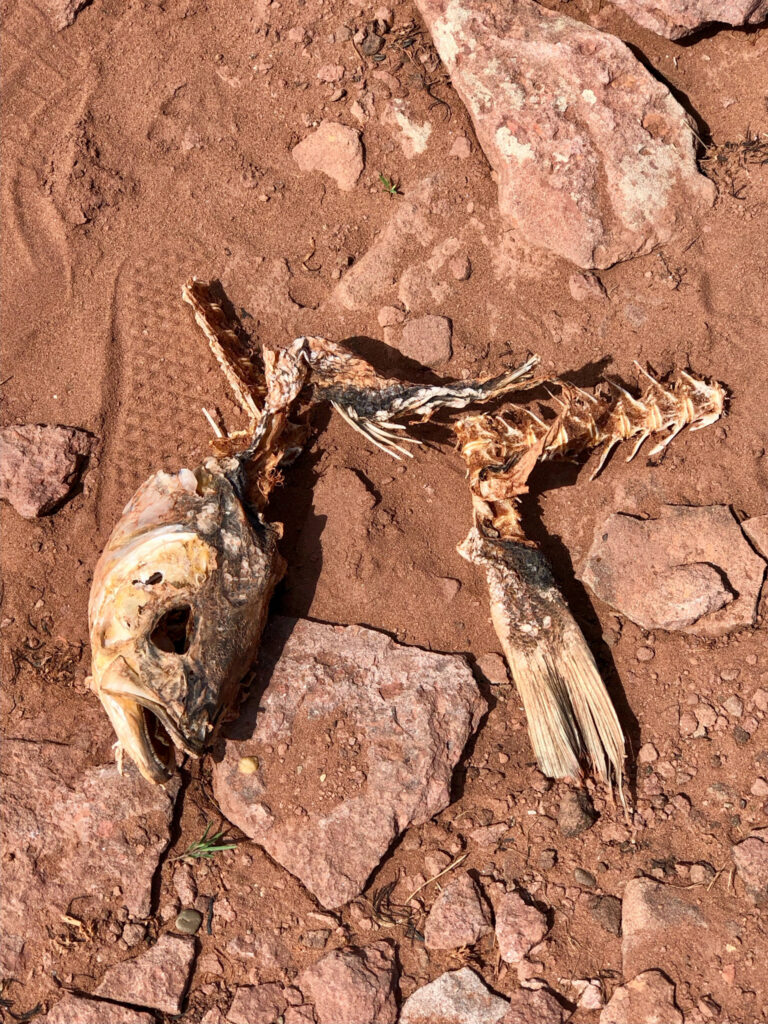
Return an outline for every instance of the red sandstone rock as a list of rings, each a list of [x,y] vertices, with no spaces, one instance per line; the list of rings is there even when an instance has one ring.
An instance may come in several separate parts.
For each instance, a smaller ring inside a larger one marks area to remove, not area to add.
[[[345,125],[323,120],[317,130],[292,149],[293,157],[300,169],[305,172],[319,171],[333,178],[341,191],[352,191],[363,170],[364,165],[363,152],[358,131]]]
[[[102,980],[94,991],[94,995],[120,1002],[156,1009],[171,1014],[179,1014],[188,982],[195,954],[195,940],[165,933],[152,948],[133,959],[119,963],[107,970]]]
[[[450,360],[452,353],[452,325],[449,319],[443,316],[429,315],[409,320],[403,328],[401,340],[397,346],[400,352],[407,357],[429,367],[439,366]]]
[[[72,25],[80,9],[84,7],[90,0],[43,0],[42,5],[43,10],[47,13],[55,30],[60,31]]]
[[[675,986],[660,970],[648,970],[615,990],[612,997],[600,1014],[600,1024],[683,1024],[683,1016],[675,1004]]]
[[[664,85],[653,77],[620,40],[529,0],[506,4],[493,0],[417,0],[452,83],[470,112],[479,142],[498,177],[500,210],[529,244],[551,250],[584,268],[603,267],[645,252],[669,239],[692,212],[714,202],[714,185],[697,172],[694,137],[685,113]]]
[[[78,768],[73,760],[62,763],[62,748],[51,744],[5,739],[1,766],[4,809],[0,826],[0,841],[6,856],[3,865],[3,896],[0,902],[0,921],[4,938],[0,951],[0,967],[6,975],[22,976],[34,948],[35,928],[44,929],[46,918],[39,914],[30,928],[29,906],[45,907],[56,928],[74,897],[92,896],[101,898],[118,886],[131,917],[144,917],[149,913],[151,884],[159,856],[168,844],[173,801],[167,789],[147,783],[130,767],[122,777],[114,764],[93,768]],[[42,938],[47,946],[51,941],[43,934]]]
[[[147,1013],[137,1011],[130,1008],[102,1001],[79,997],[68,992],[43,1018],[36,1018],[39,1024],[154,1024],[154,1017]]]
[[[766,562],[752,550],[733,514],[727,506],[690,507],[684,506],[663,506],[658,519],[645,520],[621,513],[613,514],[596,529],[593,543],[581,572],[581,577],[598,597],[646,629],[679,629],[699,635],[715,637],[754,623]]]
[[[518,893],[513,891],[493,898],[496,935],[501,957],[506,963],[518,964],[534,946],[541,942],[549,929],[545,915],[536,908],[527,904]]]
[[[549,990],[545,989],[534,990],[528,989],[518,989],[511,997],[507,1013],[502,1019],[501,1024],[562,1024],[571,1014]]]
[[[671,39],[679,39],[711,24],[723,24],[733,26],[757,25],[768,17],[768,0],[612,0],[638,23],[656,33]]]
[[[466,873],[448,883],[435,900],[425,924],[424,937],[427,949],[455,949],[472,946],[490,929],[490,919],[488,910],[473,879]]]
[[[732,855],[737,873],[754,902],[763,906],[768,900],[768,829],[759,829],[746,839],[732,847]]]
[[[679,890],[649,878],[639,877],[629,881],[625,888],[622,903],[622,957],[625,976],[631,976],[658,965],[658,949],[669,941],[669,936],[674,934],[678,948],[694,948],[701,940],[703,933],[709,929],[709,924],[687,890]]]
[[[421,824],[448,805],[453,769],[486,706],[466,662],[459,656],[435,654],[397,644],[383,634],[360,627],[335,627],[303,620],[275,619],[268,628],[262,646],[254,695],[227,740],[223,759],[214,768],[214,791],[224,814],[265,848],[270,856],[298,877],[328,910],[341,906],[358,895],[395,837],[412,823]],[[290,746],[291,764],[317,766],[303,778],[300,796],[287,801],[282,794],[285,770],[266,749],[282,745]],[[355,752],[356,771],[322,772],[317,755],[330,728],[327,760],[334,760],[334,748],[342,743]],[[256,757],[259,768],[245,775],[238,768],[243,757]]]
[[[401,1011],[400,1024],[502,1024],[508,1005],[507,1000],[494,995],[475,972],[468,967],[455,971],[444,973],[434,981],[418,989],[406,1000]]]
[[[259,985],[238,987],[227,1016],[227,1021],[231,1024],[273,1024],[285,1010],[287,1006],[281,985],[270,983]]]
[[[10,426],[0,430],[0,497],[10,502],[19,514],[27,518],[32,518],[52,512],[68,495],[77,482],[93,444],[93,439],[83,431],[66,427],[27,424]]]
[[[311,967],[301,972],[296,979],[296,985],[313,1005],[318,1024],[393,1024],[397,1019],[397,1004],[395,996],[396,971],[393,945],[381,940],[363,949],[351,947],[329,953]]]

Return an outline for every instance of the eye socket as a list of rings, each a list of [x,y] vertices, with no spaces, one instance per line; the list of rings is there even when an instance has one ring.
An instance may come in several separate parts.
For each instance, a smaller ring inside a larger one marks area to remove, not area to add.
[[[166,653],[184,654],[188,651],[191,640],[190,630],[191,610],[190,605],[183,605],[167,610],[156,624],[150,636],[150,642],[159,650]]]

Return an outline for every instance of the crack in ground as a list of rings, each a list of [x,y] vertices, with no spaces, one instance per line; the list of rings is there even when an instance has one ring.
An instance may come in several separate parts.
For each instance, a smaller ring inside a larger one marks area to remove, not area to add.
[[[174,800],[173,811],[169,825],[169,840],[165,848],[159,856],[157,865],[153,874],[150,889],[150,908],[149,917],[156,917],[158,913],[163,874],[164,869],[169,860],[171,851],[180,839],[182,834],[181,821],[184,809],[186,794],[192,781],[192,776],[187,768],[179,768],[180,784]]]

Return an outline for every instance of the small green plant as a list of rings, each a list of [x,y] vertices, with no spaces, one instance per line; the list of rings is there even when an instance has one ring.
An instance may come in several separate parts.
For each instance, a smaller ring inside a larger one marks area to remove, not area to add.
[[[223,829],[209,835],[212,825],[209,821],[201,839],[194,842],[182,853],[171,859],[188,859],[192,860],[199,859],[210,859],[217,853],[236,849],[236,843],[220,843],[219,841],[224,835]]]
[[[379,179],[385,191],[391,196],[396,196],[400,194],[399,185],[397,184],[382,173],[379,174]]]

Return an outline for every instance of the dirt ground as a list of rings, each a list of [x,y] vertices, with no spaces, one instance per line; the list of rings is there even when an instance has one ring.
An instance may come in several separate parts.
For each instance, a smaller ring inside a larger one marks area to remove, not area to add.
[[[217,407],[230,428],[243,422],[179,294],[187,277],[219,278],[255,340],[272,347],[311,332],[352,343],[388,370],[402,368],[376,320],[379,308],[396,299],[396,285],[352,312],[331,301],[332,291],[422,180],[439,173],[426,214],[436,235],[425,251],[413,237],[404,242],[402,265],[420,265],[448,238],[457,238],[473,269],[467,281],[436,269],[439,299],[423,284],[415,310],[453,320],[453,357],[439,372],[456,377],[495,371],[535,350],[546,368],[590,384],[605,370],[631,383],[635,358],[663,372],[684,366],[727,385],[729,414],[717,427],[678,438],[659,467],[614,458],[598,480],[570,465],[541,469],[525,512],[610,683],[633,753],[649,742],[675,770],[648,791],[646,766],[632,767],[633,826],[596,793],[599,825],[575,839],[563,838],[555,821],[561,785],[548,785],[534,768],[520,702],[510,684],[481,683],[491,709],[457,772],[453,805],[395,845],[369,883],[368,897],[399,878],[427,877],[429,854],[470,852],[464,867],[522,883],[555,912],[540,973],[554,989],[575,1000],[570,980],[600,978],[607,994],[622,980],[621,939],[598,925],[574,868],[597,873],[600,893],[621,896],[626,881],[643,872],[692,890],[712,923],[693,947],[679,948],[672,933],[658,963],[672,975],[686,1020],[760,1021],[768,1017],[766,922],[732,876],[731,845],[768,821],[768,805],[749,790],[768,771],[768,725],[741,744],[730,726],[700,741],[681,738],[677,717],[697,696],[719,706],[733,694],[745,701],[768,680],[764,626],[710,642],[677,633],[648,635],[594,600],[573,576],[605,514],[620,510],[654,514],[663,503],[726,504],[749,516],[768,512],[768,167],[720,164],[718,199],[693,232],[654,253],[600,273],[606,297],[577,303],[568,288],[572,265],[520,246],[498,216],[494,183],[461,104],[444,78],[413,6],[399,2],[383,61],[360,57],[348,35],[369,22],[372,11],[336,0],[94,0],[67,30],[54,34],[43,11],[27,0],[4,0],[2,423],[56,423],[85,428],[99,440],[83,491],[54,516],[28,522],[3,507],[3,726],[6,736],[60,745],[63,775],[73,747],[82,765],[109,763],[114,735],[88,687],[87,600],[93,565],[130,494],[153,470],[198,464],[210,437],[200,406]],[[275,613],[383,629],[402,642],[476,658],[499,651],[480,574],[455,553],[471,513],[462,465],[437,428],[412,462],[399,466],[327,413],[319,413],[313,438],[274,497],[269,515],[284,522],[287,573],[272,602]],[[193,869],[198,892],[216,899],[214,927],[203,931],[183,1021],[197,1022],[215,1005],[225,1011],[237,984],[290,976],[319,957],[300,940],[319,908],[297,881],[248,843]],[[694,115],[704,144],[720,146],[768,128],[768,30],[708,32],[680,45],[645,32],[613,8],[574,0],[559,7],[626,40]],[[130,955],[105,906],[88,941],[51,942],[38,970],[3,985],[7,1018],[56,1002],[63,988],[91,992],[106,967]],[[499,962],[491,936],[465,955],[427,953],[412,926],[373,919],[363,904],[342,911],[327,948],[386,936],[398,942],[402,994],[467,961],[501,994],[518,987],[517,973]],[[173,861],[218,815],[207,760],[185,766],[169,854],[158,867],[149,932],[165,927],[174,914]],[[354,191],[342,192],[324,175],[300,173],[289,151],[323,118],[363,128],[366,168]],[[393,129],[379,114],[397,89],[433,129],[426,152],[408,160]],[[264,933],[280,946],[279,967],[246,967],[236,952]],[[503,844],[480,846],[469,833],[501,819],[510,825]],[[341,83],[319,82],[316,71],[329,63],[346,69]],[[691,883],[690,864],[713,866],[714,878]],[[355,121],[350,105],[372,95],[364,125]],[[472,144],[466,160],[449,154],[461,136]],[[380,173],[399,183],[401,196],[386,194]],[[541,853],[557,849],[557,864],[543,870]],[[598,1013],[578,1009],[574,1021],[596,1021]],[[373,500],[349,486],[350,470]],[[32,903],[32,920],[48,912]]]

